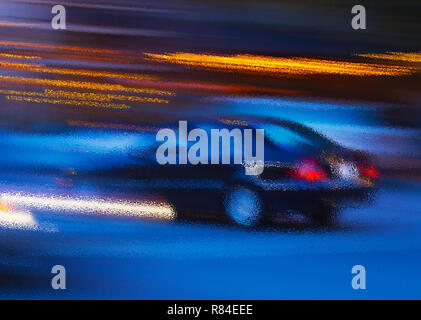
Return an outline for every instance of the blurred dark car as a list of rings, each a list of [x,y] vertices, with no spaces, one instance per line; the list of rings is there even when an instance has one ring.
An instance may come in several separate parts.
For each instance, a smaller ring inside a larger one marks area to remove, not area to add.
[[[283,120],[276,121],[263,119],[243,120],[224,120],[219,121],[207,120],[187,122],[189,131],[196,128],[204,129],[208,132],[212,129],[265,129],[265,159],[263,172],[258,175],[245,175],[245,168],[248,164],[196,164],[171,164],[161,165],[156,162],[156,150],[161,142],[156,142],[139,152],[131,154],[138,162],[137,166],[104,172],[104,177],[110,174],[141,182],[145,189],[165,197],[176,210],[178,219],[193,220],[197,219],[216,220],[250,227],[265,224],[284,223],[292,218],[318,225],[329,225],[344,206],[365,203],[371,199],[375,191],[375,183],[379,174],[367,154],[345,148],[309,128],[294,122]],[[178,122],[175,123],[160,124],[159,128],[170,128],[177,132]],[[150,139],[154,139],[156,133],[149,133]]]

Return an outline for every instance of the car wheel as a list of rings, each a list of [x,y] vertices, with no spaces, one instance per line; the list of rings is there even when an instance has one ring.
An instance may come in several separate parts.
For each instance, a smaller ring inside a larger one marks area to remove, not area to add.
[[[230,218],[233,222],[239,225],[247,227],[251,227],[256,226],[259,222],[261,218],[263,210],[262,200],[258,192],[249,187],[241,185],[238,185],[231,189],[227,194],[224,203],[226,213]]]

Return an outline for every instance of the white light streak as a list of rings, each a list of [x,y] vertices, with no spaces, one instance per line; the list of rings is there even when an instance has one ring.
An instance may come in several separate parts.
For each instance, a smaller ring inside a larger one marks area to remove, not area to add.
[[[113,215],[155,219],[164,220],[175,220],[176,214],[172,207],[165,203],[161,202],[132,202],[120,200],[100,199],[83,199],[61,196],[38,195],[34,195],[18,193],[2,193],[0,196],[0,201],[26,208],[38,209],[56,211],[68,211],[80,213],[85,213],[107,215]]]

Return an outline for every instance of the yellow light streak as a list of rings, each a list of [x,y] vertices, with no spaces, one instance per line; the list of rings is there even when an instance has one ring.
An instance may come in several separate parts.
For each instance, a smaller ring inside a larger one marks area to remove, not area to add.
[[[248,123],[246,121],[238,120],[224,119],[220,119],[219,121],[226,124],[231,125],[248,126]]]
[[[168,103],[169,101],[165,99],[157,98],[146,97],[130,96],[110,94],[103,94],[88,92],[77,92],[63,91],[59,90],[57,91],[49,89],[45,89],[44,92],[31,92],[11,90],[4,90],[0,89],[0,94],[11,95],[20,96],[18,95],[26,96],[30,96],[50,98],[62,98],[75,100],[92,101],[110,101],[117,100],[134,102],[149,103]]]
[[[19,59],[23,59],[36,60],[43,59],[39,56],[32,56],[20,55],[12,54],[0,53],[0,57],[6,58]]]
[[[7,101],[8,100],[20,102],[41,103],[56,104],[65,105],[78,106],[97,107],[101,108],[122,109],[127,109],[131,108],[130,106],[123,104],[108,103],[104,103],[92,101],[84,101],[70,100],[56,99],[40,98],[36,98],[20,96],[11,96],[10,95],[6,96]]]
[[[406,75],[415,72],[412,68],[400,66],[392,66],[381,64],[373,64],[339,61],[304,58],[282,58],[266,56],[247,55],[243,54],[235,55],[222,55],[200,54],[177,52],[178,53],[159,54],[145,53],[146,56],[153,60],[161,62],[167,62],[202,68],[223,70],[224,71],[237,71],[259,73],[300,75],[317,74],[335,74],[361,76],[387,76]]]
[[[5,213],[9,212],[9,206],[5,203],[0,201],[0,213],[3,213],[1,212]]]
[[[400,52],[387,52],[383,54],[358,54],[358,56],[363,57],[387,60],[402,61],[420,63],[421,61],[421,52],[410,53]]]
[[[143,75],[128,73],[122,73],[102,71],[80,69],[58,68],[43,67],[43,66],[36,64],[15,63],[11,62],[0,62],[0,68],[15,70],[35,72],[42,73],[49,73],[82,76],[93,77],[116,78],[135,80],[156,80],[157,78],[147,75]]]
[[[47,86],[77,88],[81,89],[117,91],[125,92],[138,93],[142,93],[162,95],[174,95],[174,93],[170,91],[150,89],[138,88],[126,87],[121,85],[115,84],[108,84],[89,82],[62,80],[41,79],[37,78],[28,78],[20,77],[6,76],[0,75],[0,80],[7,82],[19,83],[24,84],[31,84]]]

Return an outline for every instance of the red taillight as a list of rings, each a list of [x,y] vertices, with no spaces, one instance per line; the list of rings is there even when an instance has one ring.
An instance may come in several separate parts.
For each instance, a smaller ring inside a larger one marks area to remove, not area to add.
[[[309,182],[313,182],[325,180],[327,179],[327,174],[325,170],[318,165],[317,161],[313,159],[305,159],[298,164],[292,172],[292,176],[295,178],[301,179]]]
[[[360,175],[370,178],[379,178],[380,174],[379,172],[374,166],[370,165],[371,166],[364,165],[360,165],[358,168]]]

